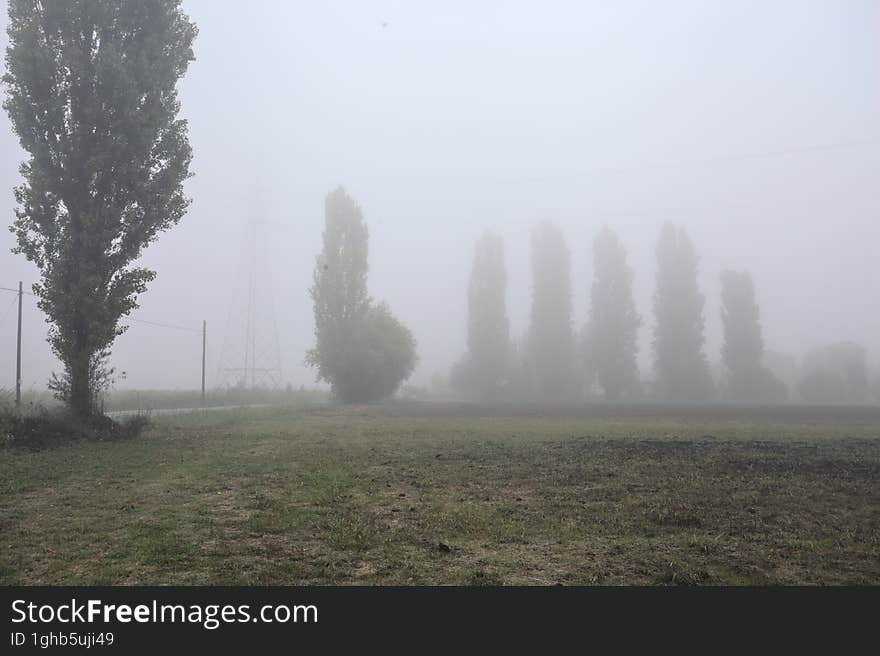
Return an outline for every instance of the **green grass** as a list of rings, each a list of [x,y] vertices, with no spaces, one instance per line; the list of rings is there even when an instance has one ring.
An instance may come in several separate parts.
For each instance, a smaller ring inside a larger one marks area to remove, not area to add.
[[[328,393],[316,390],[296,389],[246,389],[231,388],[207,390],[204,405],[199,390],[114,390],[108,393],[103,400],[103,406],[106,412],[133,411],[150,411],[156,409],[171,409],[209,407],[270,404],[277,405],[314,405],[328,401]]]
[[[750,412],[641,409],[539,408],[408,404],[369,407],[263,408],[161,418],[139,439],[110,443],[78,443],[38,452],[0,450],[0,584],[800,584],[880,584],[880,421],[870,413],[844,420],[840,414],[779,413],[757,418]]]

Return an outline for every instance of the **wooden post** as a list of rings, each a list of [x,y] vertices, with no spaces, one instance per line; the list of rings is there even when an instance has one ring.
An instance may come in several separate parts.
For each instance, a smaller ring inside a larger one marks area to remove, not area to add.
[[[206,403],[206,391],[205,387],[206,379],[205,371],[206,363],[206,320],[203,320],[202,341],[202,359],[201,382],[201,401],[203,408]]]
[[[20,406],[21,402],[21,354],[22,332],[22,311],[23,285],[20,280],[18,294],[18,312],[17,335],[16,370],[16,406]]]

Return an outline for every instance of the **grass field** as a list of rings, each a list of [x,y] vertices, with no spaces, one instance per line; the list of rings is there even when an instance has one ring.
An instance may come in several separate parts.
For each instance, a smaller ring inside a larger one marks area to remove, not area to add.
[[[495,406],[401,403],[367,407],[262,408],[159,418],[142,438],[112,443],[79,443],[37,452],[0,450],[0,584],[880,584],[880,410],[736,409]]]

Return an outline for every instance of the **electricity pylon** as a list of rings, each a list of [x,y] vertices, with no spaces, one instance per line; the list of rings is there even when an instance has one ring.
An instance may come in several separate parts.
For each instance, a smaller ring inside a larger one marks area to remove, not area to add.
[[[277,389],[282,383],[281,359],[274,305],[271,271],[267,250],[268,237],[272,224],[264,218],[261,205],[257,204],[259,211],[245,226],[246,233],[242,243],[242,261],[240,273],[234,286],[221,355],[217,380],[217,387],[235,387],[247,389],[262,388]]]

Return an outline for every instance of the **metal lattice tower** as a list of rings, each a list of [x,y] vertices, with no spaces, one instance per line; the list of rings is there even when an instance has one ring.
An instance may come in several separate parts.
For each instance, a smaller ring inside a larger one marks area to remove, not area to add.
[[[237,388],[250,389],[259,388],[278,389],[282,383],[281,361],[269,259],[267,255],[268,235],[271,225],[259,211],[255,218],[247,223],[245,237],[242,242],[243,254],[240,274],[234,286],[217,376],[217,386],[223,388]]]

